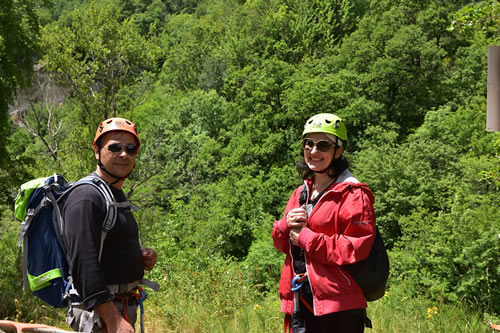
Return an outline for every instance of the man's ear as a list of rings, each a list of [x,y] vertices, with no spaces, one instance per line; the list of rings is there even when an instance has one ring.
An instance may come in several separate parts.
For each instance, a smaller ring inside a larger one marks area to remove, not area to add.
[[[99,160],[99,149],[98,145],[94,145],[93,149],[94,151],[94,153],[96,160]]]

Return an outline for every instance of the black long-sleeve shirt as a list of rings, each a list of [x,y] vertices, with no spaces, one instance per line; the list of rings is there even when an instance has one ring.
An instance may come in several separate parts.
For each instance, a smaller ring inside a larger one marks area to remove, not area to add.
[[[142,279],[144,272],[137,223],[129,208],[119,208],[117,221],[114,227],[107,235],[104,244],[100,263],[98,258],[102,228],[106,212],[106,203],[99,190],[90,185],[81,185],[76,188],[68,195],[62,212],[64,219],[64,241],[68,250],[70,259],[70,269],[74,282],[75,287],[81,296],[86,307],[90,310],[95,306],[112,300],[112,296],[106,286],[107,284],[128,283]],[[110,186],[116,202],[123,202],[127,200],[123,191]]]

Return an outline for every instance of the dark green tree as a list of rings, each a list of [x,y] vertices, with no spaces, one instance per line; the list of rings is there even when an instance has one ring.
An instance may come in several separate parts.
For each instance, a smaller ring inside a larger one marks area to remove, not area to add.
[[[19,169],[8,154],[6,139],[11,131],[9,120],[9,106],[17,92],[18,88],[30,86],[34,60],[39,47],[39,24],[36,9],[42,2],[37,0],[6,0],[1,2],[0,19],[0,185],[0,204],[12,199],[10,186],[18,179],[16,175],[24,174],[24,171]]]
[[[76,9],[68,14],[67,25],[57,25],[53,27],[46,27],[43,31],[43,45],[45,50],[44,61],[49,69],[57,72],[62,82],[69,87],[69,93],[83,112],[83,120],[90,123],[116,115],[121,112],[130,110],[135,105],[126,103],[131,101],[120,94],[122,88],[140,81],[146,71],[154,71],[158,48],[155,43],[140,34],[133,20],[129,18],[123,20],[119,13],[119,9],[114,5],[91,2],[88,8]]]

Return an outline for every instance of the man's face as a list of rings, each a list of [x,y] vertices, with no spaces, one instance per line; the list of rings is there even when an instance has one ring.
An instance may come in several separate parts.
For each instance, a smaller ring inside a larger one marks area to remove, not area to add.
[[[100,155],[102,164],[107,171],[119,177],[127,177],[134,167],[138,149],[137,148],[137,141],[133,135],[124,131],[113,131],[105,134],[102,139]],[[97,160],[99,157],[99,152],[97,146],[94,151]]]

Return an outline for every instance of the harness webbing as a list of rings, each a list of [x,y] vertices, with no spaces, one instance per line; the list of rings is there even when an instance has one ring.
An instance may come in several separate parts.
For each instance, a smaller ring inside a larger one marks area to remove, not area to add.
[[[129,324],[130,322],[130,318],[128,314],[128,308],[129,302],[133,299],[137,304],[140,308],[140,320],[141,332],[144,333],[144,307],[143,302],[147,299],[147,294],[139,285],[126,296],[119,296],[115,295],[114,300],[119,302],[123,305],[122,316]]]
[[[142,288],[138,286],[137,289],[137,302],[140,308],[140,321],[141,333],[144,333],[144,307],[143,303],[146,299],[147,298],[147,294]]]
[[[288,333],[294,333],[292,332],[291,323],[291,315],[287,313],[284,318],[284,333],[287,333],[288,330]]]
[[[297,275],[292,281],[292,286],[291,291],[295,292],[294,293],[294,313],[297,313],[299,310],[299,300],[303,300],[303,299],[300,294],[300,290],[302,287],[304,282],[307,277],[307,271],[306,273]],[[309,305],[308,310],[310,307]]]
[[[302,301],[302,302],[310,312],[314,313],[312,306],[308,304],[304,297],[301,295],[300,291],[303,285],[303,284],[307,277],[307,272],[305,273],[296,275],[292,280],[292,284],[291,291],[294,292],[294,314],[299,312],[299,302]],[[292,333],[291,322],[291,314],[286,314],[284,318],[284,333],[288,333]]]

